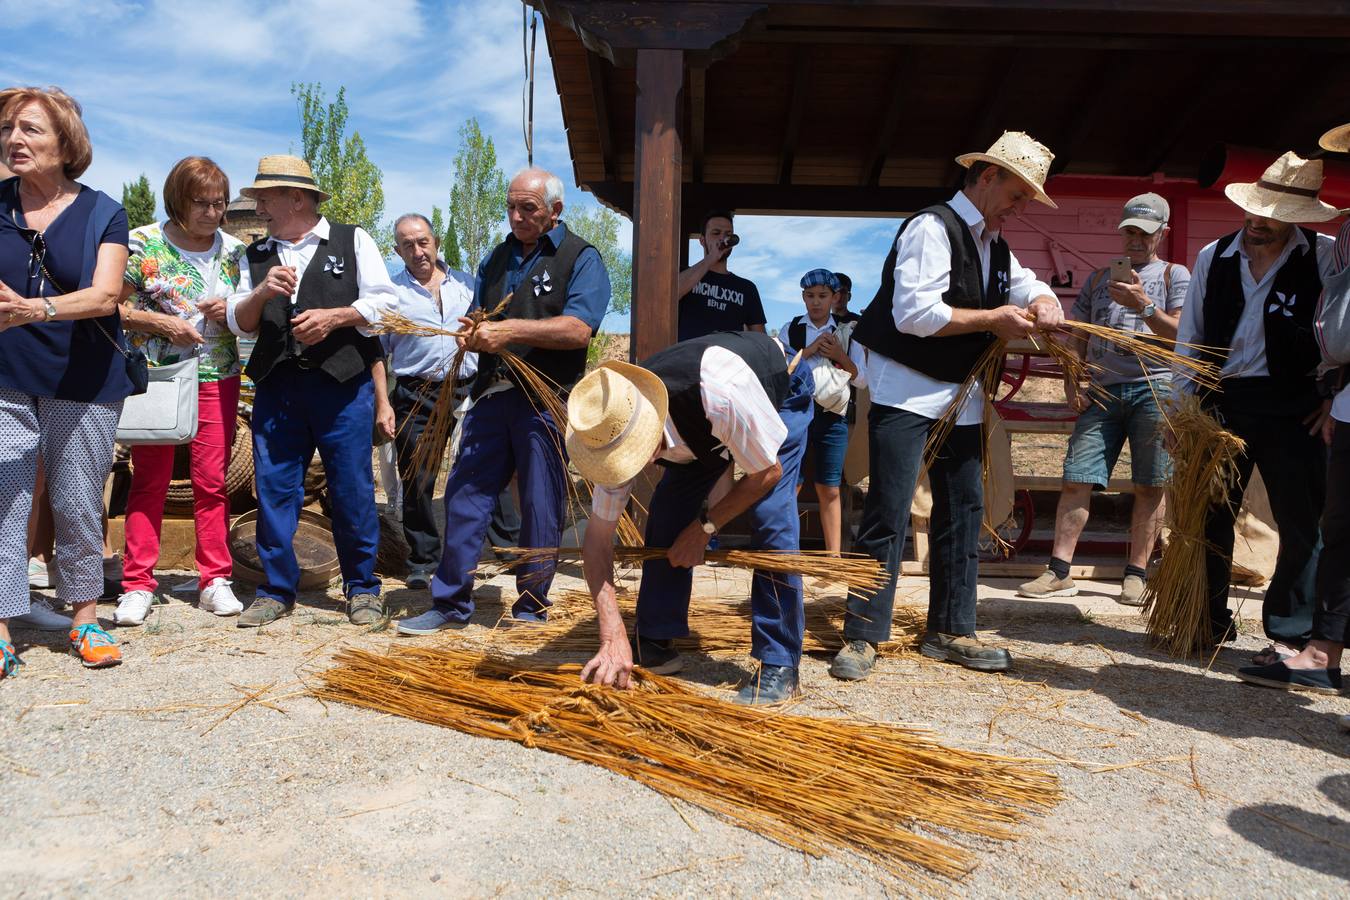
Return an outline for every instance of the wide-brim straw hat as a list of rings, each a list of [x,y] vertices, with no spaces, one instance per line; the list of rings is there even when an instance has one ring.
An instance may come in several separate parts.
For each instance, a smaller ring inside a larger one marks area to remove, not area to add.
[[[985,153],[968,153],[957,157],[956,162],[967,169],[976,161],[988,162],[1012,172],[1032,187],[1037,201],[1056,209],[1057,205],[1046,193],[1044,187],[1054,155],[1049,149],[1027,134],[1020,132],[1005,132]]]
[[[1350,153],[1350,124],[1344,124],[1331,129],[1324,133],[1319,140],[1319,145],[1322,149],[1334,152]]]
[[[571,392],[568,401],[568,423],[565,440],[569,458],[583,477],[599,486],[612,487],[631,481],[646,465],[661,442],[668,410],[668,395],[664,383],[653,373],[637,365],[611,360],[602,363],[578,382]]]
[[[1285,153],[1267,168],[1260,179],[1254,183],[1231,183],[1224,187],[1225,195],[1234,203],[1251,215],[1288,223],[1311,223],[1328,221],[1339,216],[1337,208],[1321,201],[1318,196],[1323,180],[1323,168],[1321,160],[1304,160],[1291,151]]]
[[[256,199],[256,191],[265,188],[297,188],[315,193],[321,202],[330,199],[330,195],[319,188],[313,176],[311,168],[305,160],[291,155],[280,154],[261,157],[254,183],[239,190],[243,196]]]

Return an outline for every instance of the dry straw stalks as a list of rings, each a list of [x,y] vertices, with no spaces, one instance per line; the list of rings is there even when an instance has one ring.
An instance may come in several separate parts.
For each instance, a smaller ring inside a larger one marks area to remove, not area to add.
[[[1173,474],[1168,497],[1166,517],[1171,533],[1157,574],[1149,579],[1143,598],[1149,636],[1168,653],[1184,658],[1206,650],[1214,645],[1209,607],[1205,559],[1207,544],[1204,535],[1208,511],[1214,503],[1224,502],[1237,478],[1237,460],[1246,447],[1242,440],[1224,429],[1202,406],[1197,396],[1181,395],[1167,417],[1174,441],[1172,449]]]
[[[942,884],[914,868],[959,879],[975,866],[971,838],[1007,840],[1030,811],[1047,809],[1061,798],[1056,777],[1036,762],[944,747],[916,728],[800,716],[733,705],[638,671],[636,689],[623,691],[581,684],[577,665],[530,669],[475,652],[411,647],[383,655],[350,648],[339,652],[335,667],[319,674],[314,696],[400,715],[474,735],[512,741],[593,764],[636,780],[671,798],[686,800],[752,831],[809,854],[854,853],[921,887],[936,891]]]

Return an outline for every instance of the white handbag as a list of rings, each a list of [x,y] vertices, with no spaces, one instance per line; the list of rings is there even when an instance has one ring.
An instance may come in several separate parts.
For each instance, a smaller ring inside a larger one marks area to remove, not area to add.
[[[198,432],[198,358],[193,356],[176,363],[148,368],[149,382],[145,393],[126,397],[117,428],[115,442],[129,445],[152,444],[174,445],[191,442]]]

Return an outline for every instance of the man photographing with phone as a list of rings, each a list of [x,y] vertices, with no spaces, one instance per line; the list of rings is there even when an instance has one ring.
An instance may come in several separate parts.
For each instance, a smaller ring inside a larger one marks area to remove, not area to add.
[[[705,214],[698,240],[704,251],[703,259],[680,273],[677,284],[678,306],[678,340],[683,341],[717,332],[765,331],[765,318],[759,293],[754,283],[728,271],[727,260],[740,238],[734,231],[732,212],[717,210]]]
[[[1067,449],[1051,557],[1046,573],[1020,587],[1018,596],[1038,598],[1076,595],[1078,589],[1069,574],[1074,551],[1088,520],[1091,492],[1106,487],[1125,440],[1129,440],[1134,490],[1130,550],[1118,602],[1128,606],[1141,606],[1148,561],[1163,524],[1165,486],[1171,469],[1159,427],[1163,420],[1158,402],[1171,396],[1171,373],[1166,367],[1150,367],[1101,338],[1074,339],[1073,350],[1089,362],[1100,403],[1089,398],[1090,387],[1065,378],[1066,401],[1079,415]],[[1173,342],[1191,276],[1185,267],[1162,260],[1157,251],[1168,232],[1169,207],[1164,197],[1148,192],[1127,201],[1119,224],[1124,254],[1088,277],[1071,311],[1072,319],[1105,325],[1121,331],[1150,333]],[[1103,390],[1110,400],[1100,400]]]

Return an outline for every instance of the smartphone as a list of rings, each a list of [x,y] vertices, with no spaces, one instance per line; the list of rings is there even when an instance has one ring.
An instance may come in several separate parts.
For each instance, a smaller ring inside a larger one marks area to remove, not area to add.
[[[1127,257],[1119,257],[1111,260],[1109,277],[1112,282],[1122,282],[1126,283],[1133,282],[1131,260]]]

